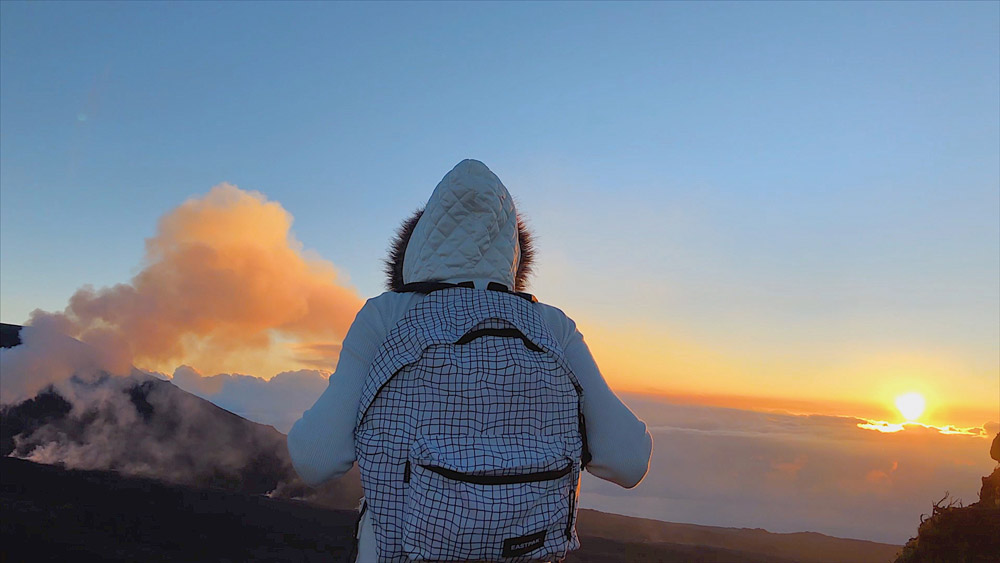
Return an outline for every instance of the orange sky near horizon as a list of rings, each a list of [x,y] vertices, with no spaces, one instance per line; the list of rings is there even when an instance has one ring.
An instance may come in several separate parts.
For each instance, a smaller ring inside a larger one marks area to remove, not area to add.
[[[905,420],[895,405],[896,396],[915,391],[926,398],[926,409],[916,422],[937,426],[980,427],[988,422],[1000,420],[1000,375],[994,388],[974,393],[976,379],[955,377],[955,363],[943,358],[915,357],[887,354],[848,359],[825,366],[819,362],[803,363],[790,353],[787,357],[760,353],[752,357],[741,356],[739,351],[719,349],[677,336],[664,327],[598,322],[586,315],[575,319],[610,386],[619,392],[661,397],[678,404],[692,404],[749,410],[856,417],[899,424]],[[339,355],[339,342],[301,342],[275,334],[269,347],[239,349],[225,356],[201,354],[195,340],[187,347],[193,354],[184,361],[206,376],[222,373],[240,373],[268,379],[281,372],[308,368],[332,373]],[[177,361],[141,366],[169,374],[179,365]]]
[[[734,352],[716,351],[706,346],[682,341],[667,335],[665,330],[639,326],[630,328],[593,322],[585,318],[578,325],[611,387],[617,391],[662,398],[672,403],[723,407],[747,410],[854,417],[897,423],[905,421],[894,403],[896,397],[907,392],[919,392],[926,398],[927,406],[917,422],[938,426],[977,427],[998,419],[996,392],[965,395],[960,387],[950,388],[945,363],[923,365],[922,373],[912,364],[916,361],[900,357],[895,365],[881,357],[838,372],[840,366],[796,365],[790,361],[743,360]],[[339,350],[338,343],[304,343],[276,337],[270,347],[239,350],[225,357],[195,354],[187,362],[205,376],[221,373],[240,373],[268,379],[281,372],[302,369],[334,370]],[[143,367],[170,374],[179,364],[167,362]],[[197,353],[197,345],[188,348]]]
[[[578,325],[610,385],[620,391],[667,397],[674,402],[756,410],[772,410],[792,413],[853,416],[896,423],[905,421],[895,405],[896,396],[915,391],[926,397],[926,409],[917,421],[937,426],[980,427],[988,422],[1000,420],[1000,369],[994,370],[992,389],[978,389],[980,381],[990,381],[990,373],[960,375],[961,364],[953,359],[885,354],[846,358],[836,363],[804,362],[775,353],[744,357],[737,351],[715,349],[694,341],[686,341],[659,327],[611,325],[578,318]]]

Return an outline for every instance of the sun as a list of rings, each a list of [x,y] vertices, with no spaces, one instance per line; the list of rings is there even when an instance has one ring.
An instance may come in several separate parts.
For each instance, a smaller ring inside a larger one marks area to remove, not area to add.
[[[923,413],[926,405],[924,397],[920,394],[915,392],[910,392],[896,397],[895,402],[896,407],[907,421],[916,421]]]

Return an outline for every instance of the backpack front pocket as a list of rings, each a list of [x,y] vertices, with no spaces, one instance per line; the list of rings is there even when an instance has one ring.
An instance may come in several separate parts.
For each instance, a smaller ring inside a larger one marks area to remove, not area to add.
[[[409,558],[436,561],[486,560],[525,561],[559,559],[570,549],[574,538],[565,532],[574,517],[571,502],[579,476],[579,463],[565,451],[565,441],[557,437],[533,436],[425,436],[417,439],[411,448],[404,475],[407,487],[403,519],[403,547]]]

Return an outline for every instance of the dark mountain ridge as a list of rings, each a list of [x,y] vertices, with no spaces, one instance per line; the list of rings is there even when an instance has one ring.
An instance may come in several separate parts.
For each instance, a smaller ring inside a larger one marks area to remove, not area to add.
[[[150,379],[145,381],[133,381],[112,391],[123,395],[112,409],[104,403],[86,407],[82,412],[74,413],[72,404],[51,387],[30,400],[0,410],[0,454],[31,459],[38,448],[59,447],[65,451],[92,453],[75,465],[87,468],[118,470],[161,478],[166,481],[196,486],[217,486],[229,490],[260,494],[272,491],[281,483],[294,481],[295,476],[287,454],[284,435],[271,427],[249,421],[183,391],[168,382]],[[195,449],[189,446],[201,443],[219,445],[215,450]],[[197,417],[199,424],[190,424],[190,417]],[[121,413],[123,405],[133,412]],[[121,418],[127,418],[130,423],[120,424]],[[95,437],[103,440],[95,445]]]

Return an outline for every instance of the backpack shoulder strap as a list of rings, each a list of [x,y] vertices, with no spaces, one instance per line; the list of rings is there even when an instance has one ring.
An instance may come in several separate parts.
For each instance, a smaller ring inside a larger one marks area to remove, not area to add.
[[[468,281],[456,283],[429,281],[422,282],[414,282],[408,283],[394,290],[396,293],[405,293],[409,292],[426,294],[445,289],[460,287],[474,289],[475,287],[472,281]],[[503,292],[515,295],[533,303],[539,302],[536,297],[530,293],[513,291],[506,286],[496,282],[490,282],[487,287],[488,290]]]
[[[458,284],[444,282],[426,281],[421,282],[414,282],[408,283],[394,290],[396,293],[406,293],[410,292],[415,293],[428,294],[435,291],[452,288],[459,287],[474,289],[474,285],[472,281],[457,283]]]
[[[534,295],[524,292],[511,291],[507,286],[496,282],[490,282],[487,287],[488,290],[503,292],[518,296],[532,303],[537,303],[538,301]]]

